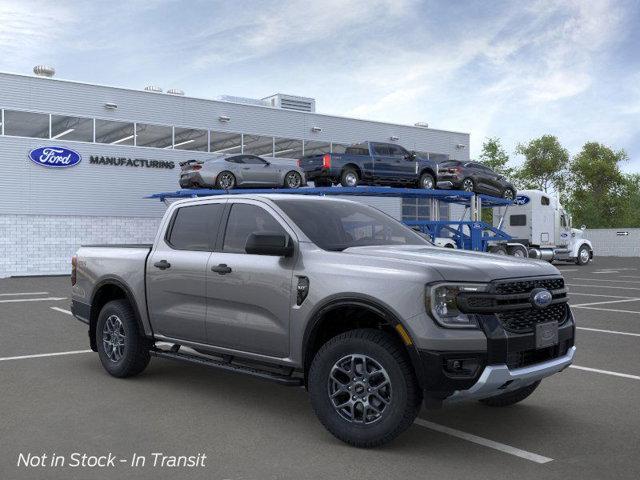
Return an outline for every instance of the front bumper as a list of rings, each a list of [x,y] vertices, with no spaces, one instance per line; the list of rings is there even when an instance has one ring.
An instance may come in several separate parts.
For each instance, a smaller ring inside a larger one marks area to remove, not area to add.
[[[519,389],[544,378],[560,372],[569,366],[573,361],[577,347],[572,346],[565,355],[545,362],[511,370],[506,364],[496,365],[490,365],[486,367],[478,380],[471,388],[454,392],[446,401],[452,401],[487,398]]]

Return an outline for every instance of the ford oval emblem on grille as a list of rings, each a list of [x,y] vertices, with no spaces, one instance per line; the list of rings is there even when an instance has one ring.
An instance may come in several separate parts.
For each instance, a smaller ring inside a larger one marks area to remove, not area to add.
[[[550,291],[542,288],[537,288],[539,289],[534,289],[531,293],[531,302],[534,307],[539,308],[545,308],[551,304],[553,299],[552,295]]]
[[[41,166],[57,168],[64,168],[74,166],[81,162],[82,158],[78,152],[64,147],[50,146],[33,149],[29,153],[29,159],[34,163]]]

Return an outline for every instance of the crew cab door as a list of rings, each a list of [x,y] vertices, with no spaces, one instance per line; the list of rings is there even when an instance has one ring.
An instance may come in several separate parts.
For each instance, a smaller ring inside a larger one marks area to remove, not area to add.
[[[207,343],[212,346],[280,358],[289,356],[289,318],[292,305],[292,289],[294,258],[249,254],[245,253],[246,240],[250,234],[259,232],[284,233],[295,239],[293,232],[269,206],[261,202],[247,199],[229,200],[225,231],[209,261],[207,268],[207,310],[206,321]]]
[[[413,182],[417,181],[417,160],[415,156],[399,145],[394,145],[390,144],[388,147],[390,156],[393,160],[391,162],[391,171],[394,179],[400,182],[405,183]]]
[[[180,207],[174,211],[165,230],[165,235],[157,241],[147,261],[147,301],[151,323],[156,336],[202,343],[206,342],[205,328],[207,265],[216,240],[226,201],[219,200],[197,205]]]

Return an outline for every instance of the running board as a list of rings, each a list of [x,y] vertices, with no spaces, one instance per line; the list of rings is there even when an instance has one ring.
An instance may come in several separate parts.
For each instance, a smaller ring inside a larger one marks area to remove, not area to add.
[[[265,370],[261,370],[246,366],[235,364],[221,360],[203,357],[191,354],[155,349],[150,350],[150,355],[162,358],[176,360],[209,367],[229,372],[238,373],[247,375],[278,383],[287,386],[302,386],[304,382],[302,378],[277,373]]]

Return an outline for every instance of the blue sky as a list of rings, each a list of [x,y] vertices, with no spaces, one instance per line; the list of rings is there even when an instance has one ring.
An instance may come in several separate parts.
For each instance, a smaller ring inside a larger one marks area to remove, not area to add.
[[[485,136],[499,136],[511,154],[516,144],[546,133],[556,134],[573,155],[587,141],[599,141],[617,149],[624,148],[632,159],[622,167],[632,173],[640,170],[640,0],[512,1],[321,0],[315,1],[182,1],[168,0],[69,2],[0,0],[0,71],[30,73],[34,64],[53,64],[60,78],[136,88],[151,84],[184,89],[188,95],[212,98],[222,94],[255,97],[281,92],[315,97],[319,112],[410,124],[425,120],[431,127],[472,133],[471,155],[477,155]]]

